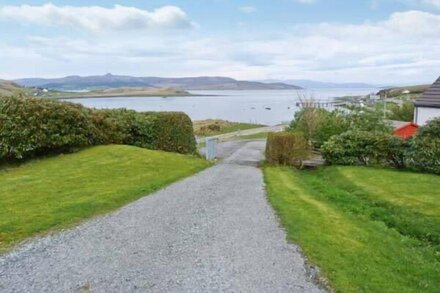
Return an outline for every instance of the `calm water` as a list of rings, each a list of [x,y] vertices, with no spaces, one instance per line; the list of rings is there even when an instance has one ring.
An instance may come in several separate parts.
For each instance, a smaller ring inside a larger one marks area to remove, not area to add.
[[[181,111],[186,113],[194,120],[199,120],[211,118],[223,119],[233,121],[258,123],[270,125],[274,125],[291,120],[294,114],[298,109],[296,104],[299,100],[299,94],[304,94],[303,90],[300,92],[293,90],[271,90],[265,91],[257,90],[255,91],[191,91],[191,93],[208,96],[186,97],[171,97],[167,98],[157,97],[129,97],[107,98],[74,99],[68,101],[79,103],[88,107],[101,108],[126,108],[141,111]],[[312,94],[315,99],[322,101],[331,101],[336,97],[351,95],[361,95],[376,92],[376,89],[321,89],[305,92],[305,94],[310,96]]]

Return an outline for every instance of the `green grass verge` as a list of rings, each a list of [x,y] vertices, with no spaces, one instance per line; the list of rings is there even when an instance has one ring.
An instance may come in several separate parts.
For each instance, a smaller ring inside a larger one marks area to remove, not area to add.
[[[72,154],[31,161],[18,167],[3,167],[0,171],[0,252],[5,251],[18,242],[28,237],[54,229],[68,227],[84,219],[113,210],[141,197],[153,192],[175,181],[195,173],[209,166],[209,163],[196,157],[143,149],[131,146],[113,145],[94,147]]]
[[[207,119],[209,120],[193,121],[194,131],[195,135],[202,136],[210,136],[222,134],[244,130],[262,127],[265,125],[247,123],[233,122],[222,120]]]
[[[243,135],[235,137],[233,138],[236,139],[267,139],[268,135],[269,132],[263,132],[254,134],[247,135]]]
[[[288,168],[266,166],[264,170],[269,200],[278,214],[288,234],[288,239],[299,244],[310,261],[321,268],[323,276],[327,278],[336,292],[437,292],[440,287],[440,258],[438,236],[440,224],[440,176],[397,171],[357,167],[328,167],[317,171],[299,172]]]

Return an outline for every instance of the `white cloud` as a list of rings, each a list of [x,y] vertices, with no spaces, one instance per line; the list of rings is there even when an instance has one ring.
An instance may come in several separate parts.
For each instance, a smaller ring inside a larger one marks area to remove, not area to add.
[[[242,6],[238,8],[239,10],[240,11],[244,13],[252,13],[256,12],[257,9],[253,6]]]
[[[100,35],[96,37],[90,35],[87,39],[35,37],[29,37],[26,46],[16,47],[9,47],[4,43],[0,44],[0,62],[4,78],[29,76],[57,76],[75,74],[89,75],[110,72],[117,74],[175,76],[216,75],[226,75],[240,79],[287,79],[292,78],[337,81],[359,81],[390,84],[428,82],[437,78],[440,73],[440,23],[440,14],[417,11],[392,13],[386,20],[353,25],[349,24],[324,23],[297,25],[264,39],[260,31],[247,31],[244,38],[242,34],[226,35],[219,34],[202,36],[197,32],[169,36],[161,35],[141,34],[135,38],[126,34],[119,34],[117,43],[112,36]]]
[[[188,18],[185,12],[178,7],[174,6],[164,6],[151,12],[132,7],[116,5],[112,8],[106,8],[98,6],[83,6],[79,7],[69,6],[59,6],[50,3],[40,6],[21,5],[19,6],[5,6],[0,8],[0,19],[11,19],[16,21],[49,26],[67,26],[96,32],[103,31],[126,30],[170,29],[188,28],[194,25]]]

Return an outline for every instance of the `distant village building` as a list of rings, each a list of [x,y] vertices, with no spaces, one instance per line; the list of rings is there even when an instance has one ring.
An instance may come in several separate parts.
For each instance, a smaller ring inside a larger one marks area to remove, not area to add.
[[[415,101],[415,108],[414,121],[416,125],[422,126],[432,119],[440,117],[440,76],[435,83],[431,87],[426,90],[422,96]]]

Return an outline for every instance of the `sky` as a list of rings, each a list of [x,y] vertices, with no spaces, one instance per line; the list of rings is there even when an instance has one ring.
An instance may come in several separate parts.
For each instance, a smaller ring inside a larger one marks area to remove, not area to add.
[[[99,0],[54,1],[10,1],[0,0],[0,78],[11,79],[30,77],[58,77],[70,75],[99,75],[109,73],[121,75],[174,77],[193,76],[227,76],[243,80],[275,80],[306,79],[331,82],[362,82],[390,85],[430,83],[440,76],[440,0],[257,0],[253,1],[231,0],[153,0],[149,1],[133,0],[116,2]]]

